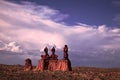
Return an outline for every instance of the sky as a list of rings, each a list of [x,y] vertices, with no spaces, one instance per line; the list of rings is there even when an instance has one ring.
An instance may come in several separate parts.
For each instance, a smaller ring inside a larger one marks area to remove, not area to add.
[[[43,49],[46,45],[49,49],[49,54],[51,53],[50,50],[54,45],[56,49],[56,53],[59,57],[59,59],[62,59],[63,51],[62,53],[62,48],[63,48],[65,44],[67,44],[69,48],[69,57],[72,63],[72,66],[84,66],[105,67],[120,67],[119,56],[120,58],[120,1],[118,0],[91,0],[93,1],[87,0],[68,0],[70,1],[64,0],[1,0],[0,3],[0,64],[24,64],[24,59],[28,58],[32,59],[33,65],[37,65],[38,60],[40,59],[40,55],[43,54]]]

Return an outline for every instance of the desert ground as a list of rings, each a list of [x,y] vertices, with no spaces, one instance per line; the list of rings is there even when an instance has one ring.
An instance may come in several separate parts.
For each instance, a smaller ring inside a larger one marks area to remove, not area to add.
[[[120,80],[120,68],[104,68],[88,67],[72,67],[72,71],[64,71],[66,72],[58,71],[51,71],[47,70],[41,71],[24,71],[24,66],[22,65],[16,64],[18,65],[10,65],[0,64],[0,80]],[[35,68],[34,66],[33,68]]]

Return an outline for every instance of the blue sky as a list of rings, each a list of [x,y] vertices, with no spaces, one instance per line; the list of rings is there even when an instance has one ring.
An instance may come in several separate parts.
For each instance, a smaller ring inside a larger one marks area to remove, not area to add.
[[[77,1],[69,0],[71,1],[63,0],[32,0],[26,1],[20,0],[1,0],[0,3],[0,63],[3,64],[24,64],[24,60],[27,58],[31,58],[33,60],[33,64],[36,65],[38,60],[40,59],[40,55],[43,54],[43,49],[46,45],[49,49],[49,54],[51,53],[50,50],[51,47],[56,46],[56,54],[59,55],[59,59],[63,58],[62,57],[62,48],[66,43],[69,47],[69,56],[73,66],[85,66],[106,67],[120,67],[119,61],[120,53],[120,23],[120,14],[119,10],[120,6],[120,1],[116,0],[95,0],[91,1],[85,0],[75,0]]]
[[[65,24],[72,25],[79,23],[82,23],[90,25],[103,25],[103,24],[108,26],[109,27],[118,27],[120,26],[119,21],[120,23],[120,18],[115,19],[117,18],[115,17],[120,17],[119,15],[120,13],[120,1],[118,0],[91,0],[93,1],[87,0],[74,0],[76,1],[72,0],[69,1],[65,0],[23,0],[24,1],[29,1],[39,5],[44,5],[49,7],[53,9],[59,10],[61,13],[66,14],[69,16],[65,19],[63,21],[67,23]],[[21,3],[22,0],[15,0],[11,0],[18,3]]]

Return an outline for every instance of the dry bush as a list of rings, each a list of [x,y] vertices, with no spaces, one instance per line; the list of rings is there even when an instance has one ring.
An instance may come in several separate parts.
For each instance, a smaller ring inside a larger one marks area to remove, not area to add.
[[[23,71],[24,66],[20,65],[6,65],[0,64],[0,80],[120,80],[120,68],[103,68],[87,67],[73,67],[73,71],[64,71],[66,72],[58,71],[51,71],[47,70],[43,71],[35,71],[37,72],[31,71],[27,72]]]

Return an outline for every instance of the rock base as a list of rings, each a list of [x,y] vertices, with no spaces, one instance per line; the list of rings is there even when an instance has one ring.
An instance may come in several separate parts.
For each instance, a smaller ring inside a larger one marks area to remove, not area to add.
[[[72,70],[71,65],[71,63],[69,59],[67,60],[49,60],[47,65],[46,62],[48,62],[43,59],[41,59],[38,63],[38,64],[35,69],[35,71],[45,70],[58,71],[71,71]]]

